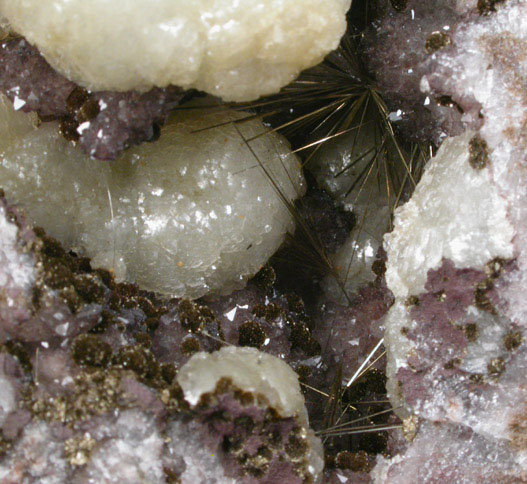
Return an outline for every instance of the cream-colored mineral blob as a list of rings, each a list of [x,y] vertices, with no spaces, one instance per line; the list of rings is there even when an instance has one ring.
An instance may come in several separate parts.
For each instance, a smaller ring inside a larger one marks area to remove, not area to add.
[[[309,422],[298,380],[298,376],[288,364],[276,357],[253,348],[243,347],[227,346],[213,353],[200,352],[195,354],[181,369],[178,373],[177,380],[182,389],[186,401],[193,406],[197,405],[203,395],[214,391],[219,380],[226,378],[230,379],[235,387],[243,391],[265,396],[271,407],[275,409],[281,417],[298,417],[304,426]]]
[[[319,63],[327,53],[336,48],[346,28],[346,14],[351,0],[247,0],[243,1],[221,0],[89,0],[0,0],[0,14],[8,18],[15,29],[38,47],[52,66],[72,80],[93,90],[114,90],[147,89],[153,86],[163,87],[172,84],[188,88],[194,87],[229,100],[248,100],[277,91],[296,77],[301,70]]]
[[[192,406],[198,405],[202,396],[215,392],[219,380],[229,379],[235,387],[241,391],[264,397],[272,408],[282,417],[295,417],[304,429],[306,439],[309,444],[309,449],[307,457],[309,462],[308,467],[316,483],[321,474],[324,466],[324,454],[321,442],[309,427],[307,411],[304,404],[304,399],[298,381],[298,376],[288,364],[276,357],[253,348],[226,346],[213,353],[200,352],[193,355],[187,363],[178,371],[177,380],[182,390],[185,400]]]
[[[380,156],[376,158],[375,151],[381,144],[375,129],[367,125],[357,126],[349,132],[325,143],[312,158],[308,167],[315,176],[319,186],[327,191],[339,203],[355,214],[357,223],[343,246],[331,258],[340,281],[333,276],[325,277],[324,286],[327,294],[334,299],[343,302],[347,301],[342,289],[349,295],[367,283],[373,281],[376,277],[372,270],[372,265],[375,260],[384,235],[389,228],[390,222],[391,206],[394,202],[394,193],[389,194],[386,189],[385,158]]]
[[[23,205],[32,221],[69,247],[92,258],[93,265],[116,269],[116,274],[147,289],[176,296],[198,297],[210,292],[223,293],[242,287],[247,279],[255,274],[280,245],[288,231],[294,228],[292,216],[233,125],[228,121],[241,114],[229,112],[206,115],[201,109],[174,116],[164,128],[158,141],[131,148],[111,165],[91,159],[60,137],[56,124],[48,123],[36,128],[36,116],[14,111],[10,102],[3,99],[0,103],[0,184],[9,200]],[[272,134],[259,137],[250,144],[287,199],[293,200],[304,192],[304,183],[299,160],[290,153],[288,143],[280,136]],[[240,124],[240,129],[246,138],[262,133],[265,128],[258,120]],[[221,124],[213,129],[195,130]]]

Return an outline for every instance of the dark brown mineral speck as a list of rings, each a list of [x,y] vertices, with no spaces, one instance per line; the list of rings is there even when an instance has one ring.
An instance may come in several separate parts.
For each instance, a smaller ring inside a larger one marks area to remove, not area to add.
[[[347,451],[343,451],[338,453],[335,459],[335,466],[341,469],[348,469],[354,472],[369,472],[370,468],[370,462],[367,455],[365,451],[360,451],[355,453]]]
[[[523,340],[522,333],[518,331],[514,331],[516,332],[510,332],[505,335],[504,340],[504,345],[507,351],[511,352],[517,350],[520,346]]]
[[[71,355],[73,359],[78,365],[98,367],[106,367],[112,356],[112,350],[111,346],[103,341],[95,335],[84,334],[77,337],[74,341],[71,350]]]
[[[397,12],[402,12],[407,9],[408,0],[391,0],[391,4],[394,10],[399,11]]]
[[[239,337],[238,344],[241,346],[247,346],[257,348],[261,348],[265,342],[266,338],[266,334],[263,328],[258,322],[254,321],[249,321],[239,326]]]
[[[308,446],[305,440],[298,435],[292,434],[289,439],[285,446],[285,450],[288,455],[293,458],[299,458],[306,454],[307,450],[308,450]]]
[[[451,44],[451,40],[450,36],[446,33],[441,31],[436,31],[429,35],[426,40],[425,45],[425,50],[429,55],[445,47],[450,44]]]
[[[472,342],[476,341],[476,340],[478,336],[478,328],[476,323],[468,323],[463,327],[463,331],[468,341]]]
[[[178,310],[182,327],[191,332],[197,332],[207,323],[214,320],[214,314],[209,310],[211,309],[199,305],[189,300],[183,300],[179,302]]]
[[[505,0],[478,0],[477,6],[478,10],[481,15],[488,15],[496,11],[496,5],[500,4],[505,2]]]
[[[502,374],[505,369],[506,365],[504,359],[502,358],[494,358],[488,363],[487,368],[488,373],[492,376],[496,377]]]
[[[487,142],[480,136],[476,135],[470,140],[469,147],[469,162],[472,168],[476,170],[480,170],[486,167],[489,163],[489,155]]]
[[[189,356],[199,351],[200,351],[200,345],[198,340],[194,337],[189,337],[184,340],[181,344],[182,353],[187,356]]]
[[[149,380],[155,378],[159,370],[159,365],[150,351],[139,345],[135,346],[130,346],[122,348],[116,356],[114,363],[126,369],[131,370],[140,378],[144,380]]]

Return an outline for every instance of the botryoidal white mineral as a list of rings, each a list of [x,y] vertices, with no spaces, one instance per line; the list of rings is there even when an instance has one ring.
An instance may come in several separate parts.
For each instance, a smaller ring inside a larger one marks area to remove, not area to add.
[[[282,418],[294,417],[303,428],[306,440],[309,446],[308,456],[309,462],[308,466],[313,477],[313,482],[318,482],[324,466],[324,453],[321,441],[309,427],[308,416],[304,403],[304,399],[298,381],[298,376],[288,364],[276,357],[253,348],[243,347],[225,346],[218,351],[211,353],[200,352],[193,355],[190,359],[178,372],[177,380],[183,392],[185,400],[192,406],[196,406],[203,396],[214,392],[220,380],[228,378],[237,389],[265,399],[273,410]]]
[[[357,127],[349,132],[325,143],[313,157],[308,167],[315,176],[319,187],[324,189],[339,203],[349,210],[353,211],[356,217],[356,224],[345,243],[331,259],[345,290],[348,295],[354,292],[366,283],[375,280],[375,275],[371,269],[384,235],[389,228],[391,211],[390,206],[393,202],[386,189],[386,177],[383,171],[383,157],[375,158],[375,150],[379,145],[375,130],[369,127]],[[327,295],[344,302],[345,298],[341,286],[334,276],[328,276],[324,283]]]
[[[268,134],[250,142],[260,161],[256,160],[230,121],[244,115],[226,111],[205,115],[201,108],[173,116],[164,128],[158,141],[131,148],[122,156],[110,164],[90,159],[61,137],[54,122],[37,127],[37,116],[14,111],[10,102],[3,99],[0,104],[0,184],[9,200],[22,205],[33,223],[42,227],[66,246],[92,258],[92,266],[113,269],[117,278],[137,283],[143,288],[179,297],[199,297],[210,292],[227,293],[244,285],[247,279],[256,273],[281,244],[287,232],[295,228],[290,212],[264,172],[262,165],[279,188],[284,198],[293,201],[306,190],[299,161],[290,151],[288,143],[280,135]],[[239,128],[246,139],[260,134],[266,129],[259,121],[241,122]]]
[[[153,3],[148,0],[130,2],[126,0],[28,0],[22,1],[0,0],[0,13],[10,21],[14,29],[36,45],[51,65],[71,80],[92,90],[142,90],[155,86],[164,87],[171,84],[187,88],[193,87],[229,100],[248,100],[276,92],[291,81],[304,69],[319,63],[325,55],[336,48],[346,28],[346,15],[351,0],[276,0],[233,2],[229,0],[163,0]]]

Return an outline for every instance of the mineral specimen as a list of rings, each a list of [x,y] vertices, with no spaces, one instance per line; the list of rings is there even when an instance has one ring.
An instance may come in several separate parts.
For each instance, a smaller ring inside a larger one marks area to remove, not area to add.
[[[342,302],[346,300],[344,290],[348,296],[360,289],[363,285],[374,280],[376,276],[372,269],[372,265],[377,258],[383,236],[390,227],[391,208],[395,202],[395,194],[388,189],[387,171],[394,169],[382,154],[376,153],[380,145],[377,131],[374,127],[357,125],[348,132],[325,143],[312,158],[308,166],[315,176],[320,187],[326,189],[347,211],[352,212],[355,218],[355,225],[348,235],[346,241],[331,258],[339,277],[330,276],[325,280],[326,291],[330,297]]]
[[[162,89],[156,88],[144,93],[134,91],[122,92],[113,92],[105,91],[90,93],[62,76],[52,68],[35,48],[22,38],[7,38],[0,46],[0,90],[11,99],[16,110],[27,112],[37,112],[41,121],[60,121],[60,131],[66,139],[76,143],[88,156],[103,160],[113,160],[128,147],[144,141],[153,141],[159,134],[158,129],[165,121],[170,111],[190,95],[175,87]],[[82,123],[84,128],[78,129]]]
[[[400,456],[390,461],[381,457],[378,464],[372,473],[374,484],[430,484],[434,483],[471,484],[497,483],[504,484],[520,484],[525,481],[524,477],[526,469],[521,455],[511,451],[507,444],[488,441],[461,426],[424,423],[421,428],[417,437]]]
[[[463,135],[446,139],[427,169],[411,200],[396,212],[393,233],[386,236],[387,264],[386,280],[395,297],[395,302],[386,319],[385,339],[388,356],[388,388],[391,400],[401,417],[419,420],[414,440],[389,461],[381,459],[374,475],[377,483],[448,482],[462,483],[483,482],[517,483],[525,481],[525,426],[526,350],[525,337],[526,307],[524,295],[526,275],[525,183],[526,145],[525,139],[527,62],[525,57],[527,3],[513,0],[506,2],[478,2],[476,6],[461,2],[459,12],[469,12],[449,29],[450,42],[424,61],[428,72],[422,71],[421,88],[430,97],[451,96],[465,112],[463,119],[467,129]],[[421,69],[420,61],[413,67]]]
[[[377,78],[367,88],[385,95],[395,113],[385,113],[395,126],[415,138],[442,144],[413,193],[402,190],[404,205],[396,210],[392,232],[379,241],[389,226],[393,201],[386,190],[388,160],[372,154],[380,147],[373,131],[329,141],[310,162],[320,187],[294,202],[305,186],[295,159],[272,158],[290,151],[280,138],[262,136],[251,142],[263,164],[254,159],[240,135],[251,138],[265,130],[257,121],[232,123],[239,116],[227,110],[198,122],[204,111],[172,117],[161,140],[117,160],[114,167],[102,166],[84,157],[56,136],[57,123],[37,127],[37,116],[14,112],[6,103],[0,121],[1,174],[7,173],[6,199],[33,199],[26,219],[22,208],[0,196],[0,484],[90,484],[94,483],[217,484],[434,484],[519,484],[526,481],[527,415],[527,305],[524,293],[527,278],[526,179],[526,66],[527,4],[523,1],[434,0],[385,2],[354,2],[350,32],[361,8],[382,16],[365,39],[367,62]],[[211,280],[199,282],[230,294],[210,294],[198,300],[164,298],[159,292],[175,293],[146,283],[156,294],[114,279],[145,264],[143,275],[161,271],[161,282],[188,269],[180,258],[162,257],[168,239],[172,250],[204,257],[213,244],[227,244],[228,262],[244,280],[219,284],[228,277],[216,257]],[[49,92],[34,79],[43,62],[25,40],[10,38],[4,47],[6,66],[28,65],[34,80],[18,85],[16,77],[4,76],[4,89],[21,88],[8,94],[16,107],[30,111],[73,104],[75,122],[93,111],[95,94],[58,83],[56,92]],[[326,256],[339,250],[349,258],[333,261],[352,274],[351,285],[320,291],[321,272],[294,265],[311,263],[308,240]],[[123,239],[140,248],[147,230],[157,244],[159,214],[179,222],[182,233],[204,236],[183,245],[172,230],[151,252],[151,260],[133,255],[114,243]],[[33,224],[35,214],[48,219],[53,235],[86,233],[79,214],[98,220],[102,243],[90,254],[88,237],[67,240],[65,247]],[[277,237],[256,265],[253,251],[266,227],[247,240],[242,230],[262,220]],[[245,287],[230,291],[256,271],[292,227],[293,214],[298,224],[284,251],[276,255]],[[355,266],[348,256],[366,248],[374,256]],[[216,202],[201,203],[203,191],[219,187]],[[113,274],[96,266],[123,255]],[[187,220],[165,208],[182,200]],[[74,126],[80,135],[97,123],[93,117]],[[225,203],[233,208],[233,217],[215,222]],[[234,217],[254,203],[254,219]],[[132,180],[137,193],[124,195],[124,186]],[[210,176],[198,150],[213,164]],[[116,110],[124,99],[110,92]],[[389,361],[385,376],[382,341]],[[144,211],[131,214],[126,201]],[[274,193],[266,170],[283,196]],[[272,210],[281,215],[277,230]]]
[[[0,13],[10,21],[13,28],[37,46],[53,67],[70,79],[92,90],[145,90],[154,86],[165,87],[171,84],[185,88],[194,87],[229,100],[247,100],[278,91],[281,87],[294,79],[301,70],[319,63],[327,53],[336,48],[346,26],[345,15],[351,0],[297,0],[235,3],[225,0],[210,2],[162,1],[153,8],[149,1],[135,2],[132,7],[126,2],[109,2],[102,0],[95,2],[47,0],[43,1],[16,3],[5,1],[0,2]]]
[[[0,142],[1,146],[0,183],[10,200],[22,204],[32,222],[41,226],[67,246],[90,257],[92,266],[112,269],[117,277],[138,283],[144,288],[176,296],[197,297],[209,292],[228,292],[243,285],[246,280],[257,272],[278,247],[294,225],[287,205],[303,193],[303,179],[297,158],[291,154],[284,139],[277,135],[266,135],[250,143],[258,159],[253,156],[243,140],[262,133],[265,128],[257,120],[240,124],[240,134],[230,121],[243,115],[226,112],[205,117],[200,109],[174,117],[165,128],[162,138],[155,143],[133,148],[110,166],[89,159],[60,137],[52,122],[38,127],[35,116],[17,112],[4,100],[2,105]]]
[[[310,475],[312,481],[317,481],[322,471],[324,459],[321,442],[308,427],[308,418],[303,397],[298,384],[298,375],[286,364],[277,358],[252,348],[225,347],[215,353],[198,353],[193,356],[177,375],[177,380],[181,387],[185,399],[191,406],[212,407],[218,405],[225,408],[225,419],[230,412],[234,414],[232,418],[239,418],[244,409],[228,408],[234,404],[222,395],[226,390],[221,388],[231,386],[234,390],[242,393],[239,398],[243,401],[243,394],[257,402],[257,406],[266,405],[276,415],[275,419],[291,419],[290,430],[281,438],[288,438],[289,442],[281,452],[287,452],[293,459],[297,460],[296,465],[304,468],[304,478]],[[268,456],[266,466],[271,475],[261,482],[271,483],[273,474],[277,477],[284,471],[280,469],[288,459],[277,455],[276,457]],[[245,437],[255,441],[257,433]],[[253,420],[257,422],[262,418],[253,414]],[[246,442],[251,446],[255,447],[255,442]],[[269,446],[266,452],[271,453]],[[206,402],[212,398],[212,403]]]
[[[425,2],[417,0],[405,0],[390,3],[401,4],[399,8],[387,7],[385,15],[376,22],[365,38],[365,62],[376,79],[376,83],[392,110],[398,114],[397,126],[409,137],[416,140],[427,139],[439,144],[447,134],[451,136],[463,133],[463,109],[460,105],[460,99],[456,94],[431,96],[420,89],[423,76],[433,70],[436,64],[437,57],[443,49],[449,50],[453,42],[452,33],[454,26],[460,19],[460,13],[465,8],[459,4],[468,2],[457,2],[453,0],[430,0]]]
[[[66,253],[59,244],[38,230],[36,235],[26,224],[21,214],[0,199],[1,245],[0,284],[0,482],[40,484],[138,483],[144,480],[157,484],[168,484],[177,480],[185,484],[203,484],[212,481],[236,484],[273,483],[278,479],[288,484],[319,481],[323,464],[321,444],[310,429],[297,375],[284,361],[255,349],[226,346],[219,352],[210,354],[198,353],[185,365],[191,354],[184,354],[185,335],[195,338],[199,350],[214,351],[221,343],[221,326],[232,335],[230,314],[217,319],[212,308],[226,307],[230,302],[220,297],[209,307],[186,300],[167,302],[127,284],[116,284],[106,271],[92,271],[87,261]],[[170,343],[164,318],[181,332],[169,352],[158,342]],[[263,348],[276,349],[281,335],[270,334]],[[306,360],[306,354],[297,348],[295,359]],[[302,301],[296,301],[295,310],[301,311]],[[269,316],[276,305],[269,304]],[[257,300],[265,300],[265,291]]]
[[[424,175],[409,202],[397,210],[394,225],[394,231],[384,237],[388,257],[386,279],[395,296],[403,298],[417,294],[423,290],[428,271],[439,267],[443,259],[451,259],[458,268],[468,267],[482,269],[488,261],[497,258],[507,259],[513,256],[512,240],[514,231],[507,217],[508,203],[491,180],[490,168],[476,169],[470,164],[471,157],[470,146],[475,134],[468,130],[464,135],[445,140],[436,157],[429,162]]]
[[[179,88],[171,87],[163,89],[156,88],[144,93],[130,91],[121,93],[105,91],[90,93],[56,72],[45,60],[38,51],[22,38],[5,38],[0,47],[0,90],[11,99],[16,110],[27,112],[37,112],[41,121],[60,121],[60,131],[66,139],[78,144],[83,151],[92,157],[103,160],[113,160],[128,147],[146,141],[152,141],[159,135],[158,128],[164,123],[169,112],[190,95]],[[78,129],[82,123],[84,128]]]

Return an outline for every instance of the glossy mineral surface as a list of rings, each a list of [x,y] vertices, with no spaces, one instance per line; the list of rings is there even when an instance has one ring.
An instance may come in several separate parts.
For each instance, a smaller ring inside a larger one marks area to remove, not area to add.
[[[194,87],[230,100],[247,100],[278,91],[303,69],[319,63],[327,53],[336,48],[346,27],[345,16],[350,0],[275,0],[235,2],[228,0],[203,1],[167,0],[129,2],[125,0],[98,0],[87,2],[80,0],[27,0],[20,2],[1,0],[0,13],[10,20],[14,29],[38,46],[48,61],[59,71],[75,82],[95,90],[118,90],[141,89],[172,84],[187,88]]]
[[[8,101],[3,101],[0,107],[0,184],[11,201],[22,204],[33,222],[70,247],[92,258],[92,266],[112,268],[118,278],[138,283],[143,288],[177,296],[198,297],[210,292],[228,292],[243,285],[246,279],[255,274],[280,245],[287,231],[294,228],[291,216],[261,167],[229,121],[233,113],[204,116],[201,110],[173,117],[157,142],[132,149],[110,165],[88,158],[59,135],[55,123],[48,123],[37,128],[35,116],[15,112]],[[293,200],[303,192],[303,179],[297,158],[289,154],[288,144],[280,136],[259,137],[252,145],[259,158],[286,198]],[[240,128],[245,137],[251,137],[265,129],[259,122],[243,123]],[[216,128],[194,131],[224,122],[228,124]]]
[[[307,424],[307,415],[302,394],[298,382],[298,376],[289,365],[276,357],[252,348],[229,346],[211,354],[203,352],[198,353],[191,358],[187,364],[182,367],[177,378],[186,399],[193,406],[199,403],[201,396],[214,391],[219,380],[223,378],[229,378],[238,389],[265,396],[273,408],[283,417],[297,416],[303,424]]]

